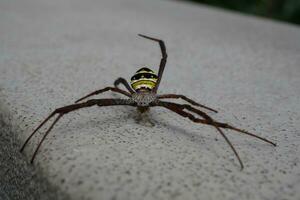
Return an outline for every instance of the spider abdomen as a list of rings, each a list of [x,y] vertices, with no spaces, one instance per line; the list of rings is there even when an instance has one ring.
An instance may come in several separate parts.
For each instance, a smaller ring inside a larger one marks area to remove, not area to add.
[[[131,81],[131,85],[133,89],[137,91],[141,89],[149,90],[151,91],[155,86],[158,78],[154,71],[153,71],[150,69],[145,67],[140,69],[132,76]]]

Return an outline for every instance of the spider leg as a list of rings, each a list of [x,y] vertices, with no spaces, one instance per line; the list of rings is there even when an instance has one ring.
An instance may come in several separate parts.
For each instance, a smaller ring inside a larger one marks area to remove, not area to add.
[[[243,133],[250,136],[254,137],[270,144],[274,146],[276,146],[277,145],[273,142],[267,139],[254,134],[249,132],[242,129],[237,128],[226,123],[224,123],[218,122],[212,119],[212,118],[202,111],[198,109],[192,107],[192,106],[184,104],[185,105],[182,105],[184,108],[201,116],[206,119],[209,119],[213,121],[215,125],[216,125],[221,128],[230,129],[240,133]]]
[[[40,147],[43,142],[46,138],[49,133],[57,122],[63,115],[64,114],[60,114],[54,121],[48,129],[42,138],[37,147],[35,150],[30,162],[33,163],[34,159],[35,158]]]
[[[78,102],[83,100],[91,96],[92,96],[105,92],[110,90],[111,91],[115,92],[120,93],[127,96],[127,97],[131,97],[131,94],[125,91],[118,88],[112,87],[105,87],[105,88],[98,90],[95,91],[75,101],[75,103],[79,103]]]
[[[240,164],[241,168],[241,171],[244,167],[242,160],[241,160],[239,155],[233,145],[222,130],[213,122],[213,124],[212,124],[218,131],[223,137],[226,141],[234,153],[238,160]]]
[[[160,101],[156,103],[156,106],[161,106],[166,108],[184,117],[188,118],[192,121],[198,123],[214,126],[223,137],[229,145],[240,163],[241,169],[244,167],[239,155],[230,141],[226,136],[222,130],[219,128],[226,128],[234,130],[239,132],[244,133],[262,140],[276,146],[276,144],[266,139],[253,134],[248,132],[234,127],[224,123],[222,123],[215,121],[205,113],[199,110],[194,108],[190,105],[184,104],[183,105],[169,102],[164,102]],[[183,110],[186,109],[199,115],[204,119],[200,119],[189,113]]]
[[[76,104],[73,104],[56,109],[36,128],[26,140],[22,147],[20,150],[21,153],[23,151],[25,147],[36,132],[49,120],[55,115],[58,114],[58,116],[51,125],[50,127],[46,132],[35,150],[33,155],[31,159],[31,163],[33,162],[36,155],[41,145],[53,127],[58,121],[62,116],[70,112],[83,108],[90,107],[95,105],[100,106],[109,106],[122,105],[135,106],[136,104],[126,99],[92,99],[85,102]]]
[[[176,99],[180,98],[184,100],[193,105],[201,107],[214,112],[217,113],[219,112],[214,109],[208,107],[204,105],[198,103],[187,97],[183,95],[171,94],[164,94],[162,95],[158,95],[158,99],[170,98],[174,98]]]
[[[186,118],[188,118],[192,121],[196,123],[208,124],[214,126],[222,136],[228,144],[234,153],[238,160],[242,170],[244,167],[239,155],[230,141],[223,132],[214,122],[214,121],[206,119],[201,119],[197,118],[190,113],[183,111],[184,107],[179,104],[175,104],[170,102],[160,102],[156,105],[164,107]]]
[[[125,79],[121,77],[119,77],[119,78],[115,80],[114,84],[115,88],[119,88],[118,87],[119,84],[123,84],[126,88],[131,94],[134,93],[133,89],[132,89],[126,80],[127,79]]]
[[[160,83],[163,73],[167,60],[167,56],[166,49],[164,42],[162,40],[154,38],[140,34],[138,34],[138,35],[147,39],[149,39],[155,41],[159,43],[162,55],[162,57],[160,63],[158,74],[158,78],[155,86],[153,89],[153,92],[156,93]]]

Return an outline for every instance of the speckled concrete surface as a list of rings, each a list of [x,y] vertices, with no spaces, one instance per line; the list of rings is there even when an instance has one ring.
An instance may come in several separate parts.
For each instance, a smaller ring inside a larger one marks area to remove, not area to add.
[[[10,127],[6,126],[2,119],[0,122],[0,133],[1,137],[0,142],[0,182],[0,200],[14,200],[18,199],[31,200],[37,199],[42,200],[65,200],[70,199],[67,194],[60,189],[59,186],[54,186],[50,184],[46,174],[44,175],[40,173],[38,168],[35,168],[35,166],[28,163],[26,157],[19,153],[19,142],[15,139],[15,135],[10,131]],[[0,120],[3,117],[0,113]]]
[[[160,92],[181,93],[219,110],[218,114],[210,113],[213,118],[245,128],[278,143],[276,148],[238,133],[225,131],[239,152],[246,168],[241,172],[238,163],[227,144],[213,128],[192,123],[164,109],[158,108],[151,110],[149,118],[156,124],[153,128],[145,122],[138,122],[135,108],[123,107],[89,108],[64,116],[48,137],[41,149],[34,164],[50,183],[75,199],[252,199],[270,199],[274,200],[291,199],[300,199],[300,170],[299,166],[300,144],[300,86],[300,28],[292,26],[183,3],[164,1],[117,0],[113,1],[84,1],[8,0],[0,2],[0,102],[2,121],[10,128],[16,143],[20,145],[42,119],[55,108],[70,104],[79,97],[93,90],[112,84],[117,77],[122,76],[128,79],[141,66],[157,66],[160,56],[158,46],[146,40],[136,37],[138,32],[165,39],[169,58]],[[30,144],[23,155],[28,161],[43,131]],[[119,97],[108,92],[100,97]]]

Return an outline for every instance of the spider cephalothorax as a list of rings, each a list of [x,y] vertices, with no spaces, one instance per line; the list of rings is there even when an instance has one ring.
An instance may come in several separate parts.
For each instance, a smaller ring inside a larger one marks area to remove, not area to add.
[[[154,103],[157,99],[157,98],[156,94],[150,91],[144,90],[145,91],[141,91],[138,93],[133,93],[131,98],[137,105],[138,106],[145,107],[149,107],[151,103]]]
[[[217,113],[217,111],[196,102],[183,95],[171,94],[166,94],[158,95],[157,92],[163,73],[167,59],[166,47],[163,41],[158,39],[139,34],[142,37],[159,43],[162,55],[159,67],[158,76],[151,70],[145,67],[138,70],[131,79],[131,87],[125,79],[120,77],[114,83],[114,87],[107,87],[93,92],[79,99],[73,104],[55,109],[31,134],[26,140],[21,149],[21,153],[29,141],[38,130],[50,119],[56,115],[57,116],[44,135],[35,150],[30,162],[32,163],[41,145],[53,127],[63,115],[79,109],[94,106],[109,106],[124,105],[137,107],[140,112],[145,112],[150,108],[156,106],[163,107],[183,117],[187,118],[193,122],[213,126],[221,135],[229,145],[239,161],[241,168],[243,168],[243,164],[235,148],[221,129],[230,129],[256,138],[276,146],[276,144],[264,138],[233,126],[226,123],[218,122],[212,118],[203,111],[196,107],[200,107],[211,111]],[[110,90],[122,94],[128,97],[127,99],[119,99],[110,98],[104,99],[92,99],[82,102],[80,102],[87,98]],[[176,99],[180,98],[189,104],[180,104],[161,100],[161,99],[171,98]],[[123,84],[127,90],[126,91],[119,88],[119,84]]]

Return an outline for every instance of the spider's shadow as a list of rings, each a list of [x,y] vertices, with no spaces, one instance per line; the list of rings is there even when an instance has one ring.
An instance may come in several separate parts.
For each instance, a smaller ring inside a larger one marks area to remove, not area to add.
[[[151,127],[156,134],[161,134],[164,138],[163,132],[170,132],[179,140],[181,140],[178,134],[182,135],[187,138],[188,141],[196,144],[199,149],[199,153],[204,151],[205,153],[208,149],[212,153],[219,155],[214,148],[210,148],[208,144],[214,140],[216,140],[214,136],[201,135],[202,130],[194,129],[186,129],[186,126],[181,126],[177,123],[173,121],[169,121],[159,116],[157,111],[151,110],[147,114],[147,118],[140,121],[139,120],[140,115],[136,108],[128,107],[124,107],[120,110],[114,107],[113,114],[108,114],[106,110],[101,117],[102,118],[95,116],[90,118],[86,117],[78,116],[76,120],[72,119],[66,120],[68,121],[64,123],[72,130],[76,130],[80,132],[84,132],[90,129],[89,134],[91,134],[91,139],[88,143],[93,140],[92,138],[97,136],[98,134],[102,134],[106,132],[117,134],[121,134],[123,133],[118,131],[124,129],[121,129],[130,123],[132,126],[139,125],[142,127],[149,128],[149,124],[145,124],[150,120]],[[174,144],[180,145],[179,143],[175,142]],[[83,118],[85,120],[79,120]],[[78,136],[80,137],[80,133]],[[83,142],[86,143],[87,141]],[[165,139],[168,140],[168,138]]]
[[[133,114],[123,114],[124,112],[129,113],[131,113],[135,111],[134,109],[130,108],[125,109],[123,108],[124,109],[120,111],[114,110],[113,114],[109,114],[105,113],[101,114],[101,120],[98,116],[94,117],[84,117],[83,121],[80,116],[76,119],[76,123],[75,121],[71,119],[67,122],[66,123],[71,126],[76,126],[77,130],[86,129],[89,127],[94,128],[98,128],[101,130],[108,128],[115,125],[115,124],[119,124],[116,127],[124,125],[131,116],[129,116]]]
[[[128,120],[133,119],[135,124],[146,127],[152,127],[158,129],[162,129],[169,130],[175,133],[179,133],[189,138],[190,142],[191,141],[204,143],[204,140],[213,140],[211,138],[188,131],[184,128],[180,126],[166,121],[162,118],[158,118],[156,114],[150,108],[150,111],[143,114],[139,113],[135,108],[127,107],[123,107],[119,114],[118,109],[114,110],[115,115],[110,115],[106,114],[102,115],[103,119],[99,120],[97,118],[84,118],[87,120],[78,120],[75,125],[78,130],[85,129],[88,127],[95,128],[99,128],[99,130],[104,130],[110,127],[120,127],[127,124]],[[121,95],[111,92],[109,95],[115,98],[128,98]],[[115,122],[119,125],[114,126]],[[70,121],[66,123],[75,123]],[[218,139],[213,139],[216,140]]]
[[[175,134],[179,133],[179,134],[183,135],[189,139],[190,141],[197,142],[201,142],[201,144],[205,144],[204,140],[212,140],[212,137],[207,137],[203,135],[198,135],[202,133],[201,132],[197,133],[193,133],[196,131],[194,130],[190,130],[190,131],[183,127],[179,125],[173,124],[164,120],[165,119],[160,119],[159,122],[160,125],[165,128],[171,131]],[[197,132],[200,130],[196,130]],[[214,140],[216,140],[215,138]]]

